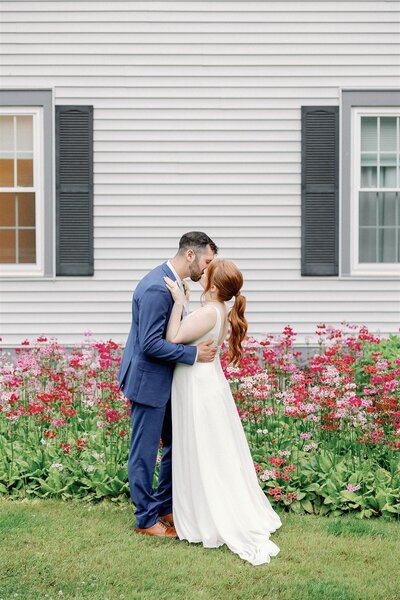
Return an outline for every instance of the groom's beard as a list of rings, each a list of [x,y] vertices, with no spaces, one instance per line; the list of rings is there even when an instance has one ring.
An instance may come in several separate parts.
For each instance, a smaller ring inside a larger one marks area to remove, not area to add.
[[[190,279],[195,282],[197,282],[201,279],[203,272],[200,268],[197,256],[195,260],[191,265],[190,263],[189,267]]]

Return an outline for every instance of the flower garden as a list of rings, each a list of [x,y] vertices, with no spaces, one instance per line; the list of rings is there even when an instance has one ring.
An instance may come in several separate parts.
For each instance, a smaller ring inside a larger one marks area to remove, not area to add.
[[[400,519],[400,337],[394,335],[384,340],[370,334],[366,328],[344,323],[340,329],[322,324],[317,325],[319,348],[305,363],[294,349],[295,332],[288,325],[280,336],[266,336],[261,342],[248,338],[244,357],[240,370],[226,365],[226,352],[221,353],[224,371],[231,384],[238,411],[248,438],[260,484],[272,503],[287,511],[337,516],[351,511],[361,518],[380,517]],[[125,500],[129,495],[127,472],[130,421],[129,403],[118,390],[117,374],[122,350],[114,341],[98,342],[88,334],[81,345],[68,351],[55,340],[39,337],[34,344],[23,342],[14,357],[4,351],[0,357],[0,494],[16,498],[39,497]]]

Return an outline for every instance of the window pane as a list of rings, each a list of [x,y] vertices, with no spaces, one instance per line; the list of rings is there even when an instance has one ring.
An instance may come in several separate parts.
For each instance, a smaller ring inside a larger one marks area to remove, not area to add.
[[[376,258],[377,238],[377,229],[373,228],[361,228],[359,236],[359,257],[360,262],[377,262]]]
[[[361,117],[361,151],[377,151],[377,117]]]
[[[0,155],[4,152],[14,152],[14,116],[0,116]]]
[[[397,144],[396,143],[396,117],[380,117],[380,151],[396,151]]]
[[[396,230],[394,227],[392,228],[379,229],[379,262],[397,262],[396,234]]]
[[[396,222],[396,193],[385,192],[387,193],[380,193],[378,201],[378,221],[379,225],[394,226]]]
[[[0,227],[16,227],[16,215],[15,198],[15,194],[11,193],[0,193]],[[0,236],[3,234],[0,230]]]
[[[377,225],[377,208],[378,194],[375,192],[361,192],[359,202],[359,215],[360,225],[368,225],[372,226]]]
[[[377,188],[377,167],[361,167],[361,188]]]
[[[36,261],[35,235],[35,230],[29,230],[19,229],[19,263],[35,263]]]
[[[0,263],[16,263],[16,230],[2,230],[0,237]]]
[[[379,187],[388,188],[396,188],[396,167],[381,167],[380,172],[380,183]]]
[[[380,155],[380,162],[381,166],[380,171],[380,176],[379,187],[387,187],[396,188],[396,155],[392,153],[386,153]]]
[[[33,160],[29,159],[17,159],[17,185],[23,187],[33,187]]]
[[[362,167],[376,167],[377,165],[377,153],[371,152],[367,153],[362,153],[361,158],[361,163]]]
[[[17,116],[17,142],[16,146],[17,152],[22,151],[33,151],[33,116]]]
[[[37,191],[34,187],[38,182],[34,181],[34,173],[37,157],[34,153],[34,133],[33,129],[35,116],[31,114],[24,114],[6,115],[2,114],[0,118],[0,238],[0,263],[13,264],[35,264],[37,260],[36,251],[36,225]],[[12,191],[5,192],[4,187],[10,187]]]
[[[8,159],[0,158],[0,187],[14,187],[14,159]]]
[[[359,192],[359,263],[400,263],[400,196],[398,189],[400,181],[399,164],[399,157],[400,145],[399,134],[400,118],[396,116],[383,115],[381,116],[361,116],[361,148],[360,157],[361,177],[360,188],[377,188],[376,192]],[[386,191],[385,188],[391,188],[396,191]]]
[[[35,226],[35,193],[18,193],[18,222],[19,226]]]

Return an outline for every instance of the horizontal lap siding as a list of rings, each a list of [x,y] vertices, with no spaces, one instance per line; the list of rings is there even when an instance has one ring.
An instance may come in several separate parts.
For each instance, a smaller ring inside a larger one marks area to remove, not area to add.
[[[224,256],[234,259],[244,272],[251,334],[278,333],[289,323],[298,333],[302,344],[313,335],[317,322],[365,324],[384,335],[399,330],[400,282],[393,279],[300,278],[300,218],[301,132],[300,113],[302,105],[338,105],[340,87],[391,87],[399,85],[399,14],[397,2],[80,2],[72,12],[69,2],[6,2],[2,2],[2,86],[7,87],[52,87],[56,104],[92,104],[94,108],[94,166],[95,278],[68,278],[53,280],[3,280],[2,333],[6,346],[43,333],[69,343],[81,340],[86,329],[98,336],[124,341],[130,325],[130,296],[136,283],[152,266],[173,255],[179,236],[188,229],[205,229],[219,245]],[[199,300],[199,288],[193,285],[194,306]]]

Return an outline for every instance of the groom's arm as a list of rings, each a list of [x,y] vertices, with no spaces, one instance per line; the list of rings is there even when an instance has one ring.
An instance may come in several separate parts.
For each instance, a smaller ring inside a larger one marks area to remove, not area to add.
[[[156,359],[174,362],[180,362],[191,365],[196,361],[197,351],[197,347],[188,345],[171,343],[165,340],[163,336],[166,328],[167,316],[169,314],[172,300],[169,291],[161,286],[155,285],[150,287],[144,292],[139,301],[140,310],[139,314],[138,335],[140,347],[145,355]]]

